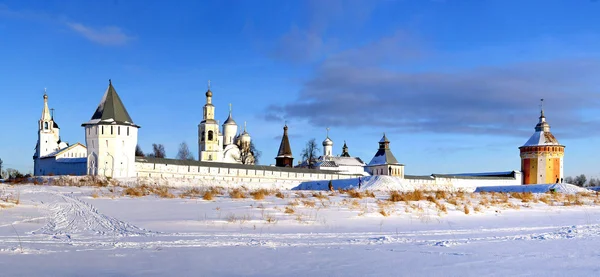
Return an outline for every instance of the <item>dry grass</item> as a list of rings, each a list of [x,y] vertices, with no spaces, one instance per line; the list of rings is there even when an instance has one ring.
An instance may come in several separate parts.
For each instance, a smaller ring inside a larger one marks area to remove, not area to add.
[[[91,197],[94,198],[94,199],[99,197],[99,192],[100,191],[96,190],[92,193]]]
[[[229,192],[229,196],[233,199],[242,199],[246,198],[246,194],[245,193],[242,189],[236,188],[234,189],[233,189]]]
[[[171,193],[167,187],[157,187],[152,190],[152,192],[162,198],[175,198],[175,195]]]
[[[292,207],[286,206],[285,209],[284,213],[285,212],[287,214],[294,214],[295,212],[295,211]]]
[[[352,190],[349,190],[345,193],[351,198],[356,198],[361,199],[363,198],[363,194],[360,192],[354,189],[350,189]]]
[[[464,205],[463,210],[465,214],[469,214],[470,212],[470,210],[468,206],[466,205]]]
[[[250,194],[254,200],[261,200],[265,199],[265,197],[270,195],[271,193],[271,192],[265,189],[260,189],[250,192]]]
[[[286,196],[281,191],[277,191],[275,195],[277,197],[281,199],[285,199]]]
[[[150,189],[146,185],[142,185],[140,186],[132,187],[128,187],[123,190],[123,195],[133,197],[142,197],[150,194]]]
[[[302,202],[305,207],[309,207],[314,208],[316,206],[316,202],[314,201],[307,200],[303,200]]]
[[[533,193],[529,192],[514,192],[510,193],[510,195],[512,198],[519,199],[524,203],[534,202],[536,199]]]
[[[322,199],[329,199],[329,197],[325,194],[324,194],[321,192],[315,192],[311,195],[314,197],[318,199],[324,200]]]
[[[197,197],[202,194],[202,191],[200,189],[196,188],[190,188],[179,194],[181,195],[178,195],[182,198],[188,198]]]
[[[210,190],[206,190],[203,195],[202,198],[204,200],[211,201],[209,200],[214,200],[215,194]]]
[[[379,212],[382,216],[387,217],[391,214],[389,214],[383,209],[380,209]]]

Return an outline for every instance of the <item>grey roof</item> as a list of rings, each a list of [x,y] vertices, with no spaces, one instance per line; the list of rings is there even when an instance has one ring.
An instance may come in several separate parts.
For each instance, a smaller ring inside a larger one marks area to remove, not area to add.
[[[186,166],[198,166],[209,167],[230,168],[242,169],[255,170],[263,170],[284,172],[299,173],[311,173],[316,174],[335,173],[339,171],[313,169],[303,168],[281,167],[258,165],[232,164],[234,163],[208,162],[199,161],[191,160],[181,160],[161,158],[145,157],[136,157],[136,162],[148,163],[165,164],[177,165]]]
[[[369,163],[368,166],[385,165],[389,164],[393,164],[400,165],[400,164],[394,156],[389,147],[389,141],[384,133],[382,138],[379,143],[379,148],[375,155]]]
[[[109,85],[97,109],[93,115],[90,121],[82,125],[109,124],[114,124],[112,123],[121,124],[132,125],[138,127],[134,123],[113,86],[111,80],[109,80]]]
[[[224,121],[224,125],[237,125],[235,121],[233,120],[231,110],[229,114],[229,115],[225,122]]]

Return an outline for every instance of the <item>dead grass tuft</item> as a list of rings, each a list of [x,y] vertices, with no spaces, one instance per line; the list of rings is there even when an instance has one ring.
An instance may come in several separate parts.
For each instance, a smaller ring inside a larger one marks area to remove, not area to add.
[[[286,196],[281,191],[277,191],[275,195],[277,197],[281,199],[285,199]]]
[[[242,189],[237,188],[230,190],[229,194],[232,199],[242,199],[246,198],[246,194],[245,193]]]
[[[204,200],[211,201],[209,200],[214,200],[215,194],[210,190],[206,190],[203,195],[202,198]]]
[[[295,211],[292,207],[286,206],[285,209],[284,213],[285,212],[287,214],[294,214],[295,212]]]

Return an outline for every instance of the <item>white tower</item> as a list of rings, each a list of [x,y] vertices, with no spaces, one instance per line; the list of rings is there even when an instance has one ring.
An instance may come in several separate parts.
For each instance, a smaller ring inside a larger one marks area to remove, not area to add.
[[[245,121],[244,123],[244,130],[240,137],[240,142],[241,151],[248,151],[249,147],[250,147],[251,137],[247,131],[247,125]]]
[[[235,121],[233,120],[232,115],[232,107],[230,103],[229,105],[229,115],[223,125],[224,141],[223,145],[226,147],[227,146],[235,143],[235,139],[237,132],[238,127]]]
[[[134,124],[112,84],[111,80],[109,80],[109,85],[97,109],[90,120],[82,125],[85,129],[86,143],[88,153],[88,175],[97,175],[111,177],[136,177],[135,162],[135,149],[137,144],[138,126]]]
[[[40,166],[39,159],[60,149],[59,148],[60,141],[59,128],[52,116],[48,107],[48,97],[45,89],[43,98],[44,100],[44,104],[41,118],[38,122],[38,140],[36,146],[36,151],[33,157],[34,161],[34,175],[44,175]]]
[[[323,151],[324,151],[323,155],[324,159],[326,157],[331,157],[332,155],[333,145],[333,141],[329,138],[328,134],[329,132],[329,128],[327,128],[327,136],[325,140],[324,140],[322,144],[323,146]]]
[[[208,81],[208,89],[206,93],[206,103],[203,109],[203,119],[198,127],[199,156],[199,161],[221,161],[222,144],[220,144],[219,137],[219,124],[215,121],[214,116],[215,107],[212,104],[212,93],[210,89],[210,81]]]

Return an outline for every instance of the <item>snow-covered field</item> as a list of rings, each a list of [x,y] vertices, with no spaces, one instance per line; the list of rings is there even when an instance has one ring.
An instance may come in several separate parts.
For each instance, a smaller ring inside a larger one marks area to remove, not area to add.
[[[189,193],[185,198],[179,197],[186,189],[173,189],[162,195],[176,198],[160,198],[156,194],[140,197],[122,196],[126,188],[64,187],[41,185],[0,185],[0,276],[596,276],[600,275],[600,205],[600,199],[594,192],[567,195],[544,193],[523,195],[502,193],[456,193],[449,195],[431,193],[429,200],[389,202],[389,192],[376,192],[374,197],[352,198],[348,193],[316,191],[281,190],[278,198],[274,193],[256,201],[248,191],[240,191],[248,198],[232,199],[227,189],[215,190],[214,200],[202,200],[202,194]]]

